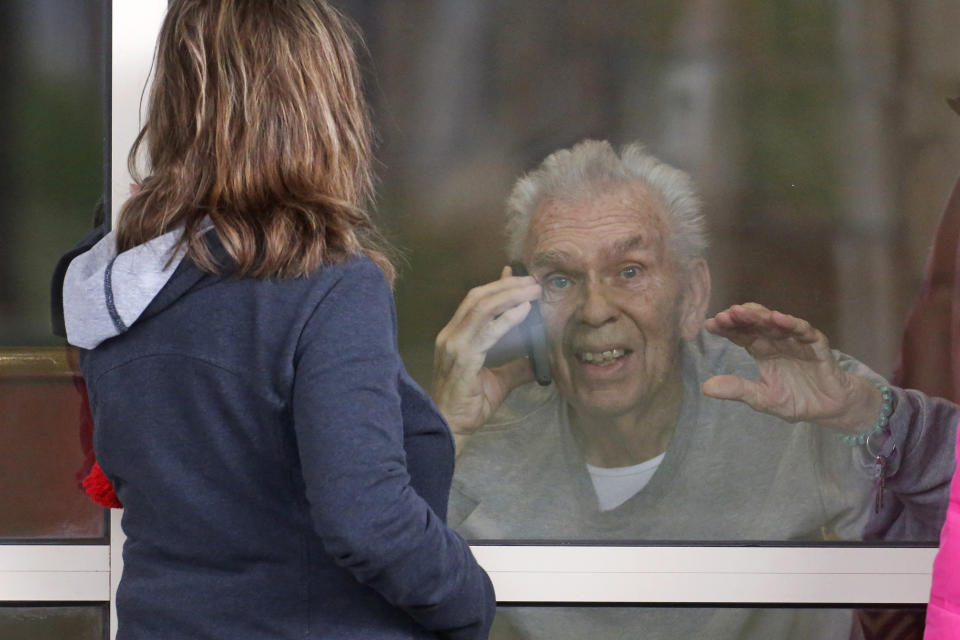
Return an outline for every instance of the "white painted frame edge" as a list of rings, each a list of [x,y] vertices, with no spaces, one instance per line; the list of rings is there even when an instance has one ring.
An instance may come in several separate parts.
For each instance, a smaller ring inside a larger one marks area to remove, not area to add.
[[[703,603],[756,605],[923,604],[929,599],[932,563],[937,548],[871,547],[662,547],[473,546],[473,554],[492,577],[499,603],[616,603],[649,604]]]
[[[756,605],[921,604],[928,600],[935,548],[836,547],[582,547],[581,546],[472,546],[476,558],[491,575],[500,603],[604,603],[649,604],[703,603]],[[110,545],[0,545],[0,600],[21,602],[40,601],[111,601],[122,570],[122,535],[119,524],[121,511],[111,511],[113,536]]]
[[[37,602],[41,601],[60,602],[93,602],[110,600],[110,548],[106,545],[4,545],[0,546],[0,601]]]
[[[167,7],[167,0],[112,0],[111,92],[111,213],[114,223],[121,207],[130,194],[131,177],[127,167],[127,156],[141,127],[141,109],[145,109],[149,91],[147,83],[152,66],[155,44]]]

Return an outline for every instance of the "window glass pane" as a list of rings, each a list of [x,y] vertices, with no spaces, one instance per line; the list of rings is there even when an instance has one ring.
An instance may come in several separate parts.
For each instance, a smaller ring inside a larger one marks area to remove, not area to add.
[[[397,288],[402,352],[415,378],[431,386],[435,339],[471,288],[495,280],[509,259],[502,234],[504,203],[517,178],[552,152],[587,138],[642,142],[650,153],[690,173],[701,196],[709,234],[708,260],[712,286],[704,316],[750,300],[809,321],[845,352],[886,379],[894,374],[909,308],[920,290],[931,240],[960,163],[960,126],[945,100],[955,91],[956,25],[960,25],[960,7],[946,0],[905,8],[864,2],[810,3],[803,0],[646,3],[617,0],[592,3],[429,1],[412,8],[394,3],[345,1],[340,4],[359,21],[369,41],[369,85],[381,138],[380,218],[410,257]],[[659,269],[609,263],[613,239],[630,239],[633,227],[608,230],[595,216],[540,256],[580,255],[559,286],[573,285],[574,301],[584,301],[596,283],[593,311],[614,314],[582,322],[612,322],[593,332],[571,322],[577,305],[565,309],[545,295],[540,301],[554,383],[542,389],[531,383],[515,392],[468,445],[459,462],[450,518],[472,539],[759,540],[817,542],[859,539],[873,510],[872,456],[841,443],[820,426],[766,420],[740,404],[704,398],[700,385],[714,373],[757,376],[750,359],[724,339],[704,335],[687,343],[678,301],[687,299],[674,265]],[[928,507],[909,523],[879,522],[887,540],[936,540],[941,513]],[[903,443],[899,452],[911,451],[903,469],[944,474],[953,460]],[[629,272],[630,279],[651,271],[672,286],[655,294],[612,288]],[[469,323],[460,325],[456,349],[495,352]],[[600,188],[579,204],[610,212],[612,195]],[[918,487],[890,482],[884,493],[887,508]],[[949,366],[923,365],[926,381],[948,379]],[[530,260],[541,235],[523,235],[521,256]],[[910,384],[940,394],[944,386],[911,378]],[[875,412],[856,425],[866,432],[880,416],[878,397]],[[924,345],[944,334],[930,330],[912,334]],[[618,419],[638,410],[647,414],[630,425]],[[953,438],[928,434],[949,453]],[[550,270],[527,265],[542,284]],[[660,237],[656,251],[674,248]]]
[[[76,351],[54,347],[36,348],[0,349],[0,448],[4,453],[0,460],[0,483],[4,488],[0,498],[0,539],[101,539],[106,535],[104,510],[86,496],[79,485],[92,462],[90,455],[92,425],[79,377]]]
[[[66,638],[73,640],[102,640],[106,635],[106,629],[108,622],[108,611],[106,605],[66,606],[57,605],[45,606],[16,606],[2,605],[0,609],[0,636],[7,640],[62,640]]]
[[[103,184],[104,44],[104,1],[12,0],[0,6],[0,81],[5,89],[0,94],[0,137],[4,142],[0,158],[0,428],[0,486],[0,539],[104,538],[104,511],[87,499],[79,488],[82,471],[90,465],[83,448],[90,445],[90,425],[86,423],[76,372],[62,347],[39,348],[63,343],[50,332],[50,279],[57,259],[90,229]]]
[[[4,141],[0,162],[0,345],[37,345],[61,343],[50,334],[49,283],[56,260],[91,228],[94,210],[103,188],[103,79],[102,0],[8,0],[0,8],[0,82],[5,89],[0,94],[0,138]]]
[[[780,608],[628,607],[589,606],[583,607],[522,607],[500,606],[490,640],[574,639],[591,638],[597,640],[640,638],[647,640],[671,640],[678,638],[757,640],[846,640],[862,638],[866,640],[921,640],[923,633],[924,608],[854,610],[823,608]]]

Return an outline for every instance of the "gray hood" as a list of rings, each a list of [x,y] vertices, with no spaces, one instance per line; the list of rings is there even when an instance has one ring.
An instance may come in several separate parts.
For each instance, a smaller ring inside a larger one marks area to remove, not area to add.
[[[108,339],[124,332],[139,319],[143,312],[169,280],[185,256],[184,248],[174,251],[183,233],[179,228],[121,253],[117,254],[114,232],[108,233],[88,251],[73,259],[67,269],[63,284],[63,312],[67,341],[78,348],[91,349]]]

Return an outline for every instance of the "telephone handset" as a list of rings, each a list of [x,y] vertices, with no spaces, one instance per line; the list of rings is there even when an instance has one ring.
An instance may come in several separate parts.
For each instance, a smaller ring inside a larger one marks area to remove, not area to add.
[[[526,353],[538,384],[545,386],[551,384],[551,379],[545,333],[538,300],[533,300],[531,304],[531,309],[519,328]],[[525,276],[530,275],[524,265],[518,261],[510,264],[513,275],[518,276]]]

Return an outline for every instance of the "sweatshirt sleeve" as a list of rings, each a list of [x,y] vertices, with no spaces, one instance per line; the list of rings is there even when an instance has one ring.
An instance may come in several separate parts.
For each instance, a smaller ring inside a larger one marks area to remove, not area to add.
[[[959,414],[957,406],[946,400],[927,396],[919,391],[891,388],[896,399],[896,407],[889,424],[891,435],[877,453],[886,459],[886,471],[883,507],[871,515],[864,532],[864,538],[870,540],[903,541],[936,541],[943,523],[948,502],[950,481],[955,468],[953,443],[955,439]]]
[[[950,479],[955,465],[952,444],[955,438],[959,413],[957,406],[947,400],[927,396],[920,392],[890,386],[894,401],[894,410],[889,419],[890,436],[876,450],[873,443],[851,447],[826,431],[820,435],[820,458],[822,467],[821,495],[832,527],[844,539],[881,540],[891,542],[936,542],[945,516]],[[851,373],[864,377],[877,385],[887,385],[885,380],[860,362],[836,351],[841,366]],[[878,485],[875,474],[881,470],[883,474],[881,507],[877,509]]]
[[[445,524],[410,486],[404,451],[401,400],[398,386],[401,364],[397,349],[395,313],[390,289],[376,265],[362,258],[342,265],[342,276],[324,295],[304,327],[296,352],[293,403],[293,417],[313,525],[332,559],[425,627],[447,638],[468,640],[486,638],[496,605],[490,581],[471,554],[468,544]]]

